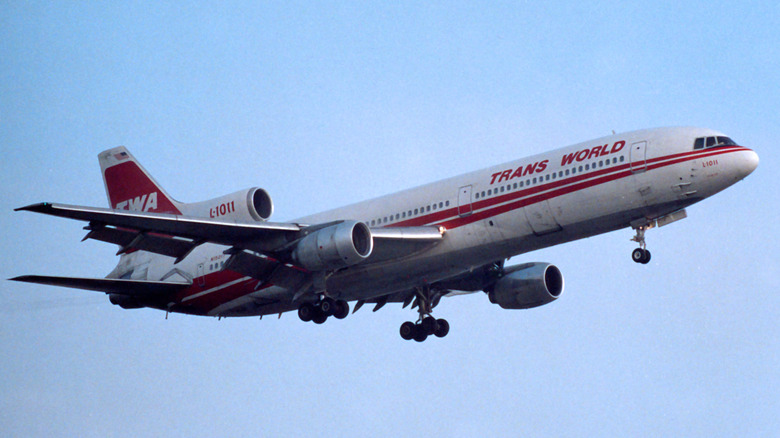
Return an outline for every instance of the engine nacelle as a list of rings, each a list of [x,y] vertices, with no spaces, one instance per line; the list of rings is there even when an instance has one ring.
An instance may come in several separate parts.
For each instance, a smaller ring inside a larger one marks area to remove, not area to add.
[[[503,277],[496,282],[488,292],[490,301],[506,309],[525,309],[540,306],[551,302],[559,297],[564,287],[564,280],[560,271],[556,266],[546,263],[528,263],[505,268]]]
[[[273,204],[271,198],[267,192],[261,188],[253,187],[206,201],[190,204],[186,204],[184,214],[193,216],[224,220],[230,220],[240,222],[267,221],[273,213]]]
[[[301,239],[295,248],[292,254],[293,259],[304,268],[313,271],[317,271],[337,269],[357,264],[369,257],[373,248],[373,238],[369,228],[365,223],[356,221],[345,221],[345,222],[318,230]]]
[[[117,294],[111,293],[113,294],[109,294],[109,299],[112,304],[117,305],[124,309],[136,309],[146,307],[145,305],[140,302],[137,298],[130,296]]]

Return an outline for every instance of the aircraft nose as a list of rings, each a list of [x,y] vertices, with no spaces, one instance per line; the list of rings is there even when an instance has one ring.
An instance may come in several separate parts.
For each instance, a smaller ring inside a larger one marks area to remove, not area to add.
[[[741,177],[744,178],[754,171],[757,167],[759,163],[759,158],[756,152],[752,150],[746,150],[741,154],[741,158],[738,165],[739,169],[738,170]]]

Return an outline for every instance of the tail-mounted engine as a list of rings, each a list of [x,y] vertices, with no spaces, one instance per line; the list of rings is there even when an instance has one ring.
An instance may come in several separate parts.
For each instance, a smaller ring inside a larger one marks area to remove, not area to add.
[[[490,301],[506,309],[525,309],[540,306],[551,302],[558,298],[564,289],[564,280],[560,271],[556,266],[546,263],[527,263],[506,268],[501,278],[487,290]]]
[[[273,213],[273,204],[270,196],[264,189],[253,187],[210,200],[191,204],[186,204],[184,213],[185,215],[243,222],[267,221]]]
[[[338,269],[354,265],[361,262],[370,256],[373,248],[373,238],[369,228],[365,223],[356,221],[346,221],[339,224],[327,227],[313,232],[302,239],[296,246],[292,253],[293,259],[304,268],[311,271],[317,271]]]

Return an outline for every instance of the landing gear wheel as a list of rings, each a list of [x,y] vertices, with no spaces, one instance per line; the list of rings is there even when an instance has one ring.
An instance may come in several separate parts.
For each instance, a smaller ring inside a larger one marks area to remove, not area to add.
[[[317,324],[322,324],[327,320],[328,316],[318,311],[314,317],[312,319],[313,322]]]
[[[301,320],[305,322],[308,322],[312,320],[317,312],[315,308],[312,304],[308,303],[304,303],[299,307],[298,311],[298,315]]]
[[[437,326],[437,322],[435,318],[431,316],[426,316],[422,321],[420,325],[423,330],[425,331],[426,335],[430,335],[434,334]]]
[[[637,263],[648,264],[651,258],[650,251],[640,248],[636,248],[632,253],[632,260]]]
[[[420,324],[416,325],[415,324],[415,329],[413,335],[413,339],[417,342],[423,342],[427,339],[428,335],[428,333],[426,329]]]
[[[343,319],[347,317],[350,309],[349,305],[346,301],[342,300],[336,300],[333,312],[333,316],[338,319]]]
[[[436,321],[436,326],[435,330],[433,334],[437,337],[442,338],[444,337],[448,334],[449,330],[449,326],[448,322],[444,319],[439,319],[437,320]]]
[[[319,305],[319,309],[321,313],[323,313],[326,317],[333,315],[335,310],[336,304],[335,300],[326,297],[320,301]]]
[[[414,336],[416,328],[415,324],[409,321],[402,323],[400,329],[400,333],[401,337],[405,340],[411,340]]]

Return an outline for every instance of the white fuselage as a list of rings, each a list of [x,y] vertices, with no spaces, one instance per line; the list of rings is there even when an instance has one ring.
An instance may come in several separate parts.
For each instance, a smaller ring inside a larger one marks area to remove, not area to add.
[[[299,219],[295,223],[316,224],[339,220],[360,220],[372,228],[435,225],[447,229],[441,242],[418,253],[382,261],[367,261],[337,272],[327,279],[327,291],[332,297],[348,300],[369,299],[450,278],[486,264],[538,249],[630,226],[640,226],[713,195],[745,177],[755,166],[758,158],[753,151],[739,146],[693,150],[694,138],[724,134],[701,128],[662,128],[619,134],[582,143]],[[208,308],[205,314],[231,316],[267,314],[296,309],[291,299],[296,292],[274,286],[262,286],[249,277],[227,276],[221,269],[227,247],[205,243],[177,265],[168,257],[141,252],[126,255],[120,263],[135,265],[134,278],[154,280],[187,278],[203,285],[203,290],[181,299],[183,305],[188,301]],[[229,288],[236,291],[221,301],[215,298]],[[278,305],[260,305],[279,298],[284,298]]]

